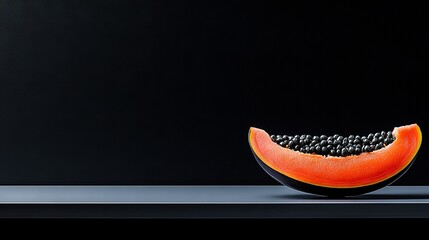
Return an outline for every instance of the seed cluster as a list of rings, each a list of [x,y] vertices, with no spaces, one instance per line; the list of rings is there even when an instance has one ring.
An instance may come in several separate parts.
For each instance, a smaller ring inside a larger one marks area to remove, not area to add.
[[[352,155],[358,155],[364,152],[371,152],[382,148],[392,143],[395,139],[391,131],[383,131],[375,133],[371,133],[366,136],[355,135],[343,136],[336,134],[331,136],[323,135],[318,136],[306,135],[296,135],[292,136],[286,135],[271,135],[271,140],[283,147],[305,153],[315,154],[329,156],[340,156],[342,157]]]

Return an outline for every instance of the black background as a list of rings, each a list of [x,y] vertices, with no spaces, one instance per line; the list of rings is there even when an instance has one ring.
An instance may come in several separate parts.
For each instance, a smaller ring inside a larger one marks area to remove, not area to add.
[[[407,173],[394,184],[428,185],[429,152],[425,140],[425,130],[429,129],[426,82],[428,78],[429,29],[426,9],[422,6],[398,1],[374,2],[368,5],[357,1],[336,4],[316,1],[189,1],[131,0],[50,1],[0,0],[0,184],[278,184],[261,169],[254,159],[247,142],[247,133],[250,125],[265,129],[270,133],[293,134],[365,134],[417,122],[423,131],[423,142],[417,160]]]

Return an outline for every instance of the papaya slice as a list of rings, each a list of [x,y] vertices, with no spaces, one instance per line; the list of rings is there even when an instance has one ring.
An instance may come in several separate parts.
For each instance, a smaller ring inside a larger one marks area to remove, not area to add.
[[[341,197],[365,194],[366,193],[377,190],[394,182],[408,170],[414,161],[421,145],[422,141],[422,133],[420,127],[414,123],[412,124],[396,127],[391,131],[394,140],[390,143],[378,149],[344,156],[336,156],[302,152],[282,146],[275,142],[272,138],[265,130],[251,126],[248,133],[248,141],[253,154],[260,166],[272,177],[284,185],[303,192],[330,197]]]

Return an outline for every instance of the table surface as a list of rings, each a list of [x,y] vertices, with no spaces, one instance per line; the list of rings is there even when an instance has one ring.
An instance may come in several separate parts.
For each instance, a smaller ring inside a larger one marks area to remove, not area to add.
[[[0,217],[14,218],[29,217],[52,218],[198,218],[429,218],[429,186],[388,186],[373,192],[358,196],[334,199],[303,193],[284,186],[180,186],[142,186],[0,186]]]

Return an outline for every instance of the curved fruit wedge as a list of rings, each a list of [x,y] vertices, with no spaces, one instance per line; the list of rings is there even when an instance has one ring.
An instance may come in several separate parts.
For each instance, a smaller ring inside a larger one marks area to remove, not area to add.
[[[248,137],[250,147],[259,165],[272,177],[284,185],[288,186],[297,190],[314,194],[333,197],[340,197],[364,194],[379,189],[392,183],[405,173],[410,167],[417,154],[422,142],[422,134],[420,128],[417,124],[412,124],[396,127],[391,132],[394,138],[391,143],[373,151],[364,151],[358,154],[332,156],[328,154],[322,154],[303,152],[295,150],[282,146],[273,140],[272,138],[265,130],[253,127],[249,128]]]

